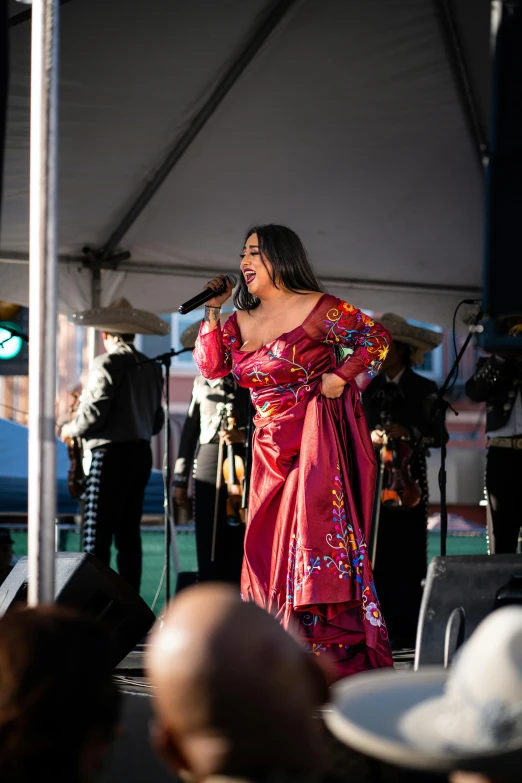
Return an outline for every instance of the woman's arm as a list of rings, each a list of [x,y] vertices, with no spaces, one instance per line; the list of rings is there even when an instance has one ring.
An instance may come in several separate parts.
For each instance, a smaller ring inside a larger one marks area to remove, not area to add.
[[[231,339],[229,332],[225,329],[222,331],[220,323],[221,306],[230,296],[232,288],[228,279],[223,276],[219,276],[207,284],[206,288],[217,288],[226,282],[227,288],[225,293],[210,300],[205,307],[205,315],[201,325],[193,354],[196,363],[203,377],[209,380],[223,377],[230,373],[232,364],[230,347]]]
[[[333,346],[342,358],[335,369],[326,375],[326,383],[334,393],[338,386],[342,390],[341,383],[355,383],[362,392],[371,380],[377,375],[386,356],[392,339],[386,329],[355,307],[333,296],[325,297],[325,305],[317,314],[312,327],[314,333],[312,336],[325,344]],[[325,396],[339,396],[339,394],[329,394]]]

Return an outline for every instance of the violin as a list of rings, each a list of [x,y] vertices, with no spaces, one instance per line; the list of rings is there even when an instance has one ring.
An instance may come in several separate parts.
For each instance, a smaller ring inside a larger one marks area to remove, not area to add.
[[[75,500],[80,498],[84,494],[86,483],[86,478],[83,467],[83,450],[81,437],[70,438],[67,442],[67,446],[70,465],[68,473],[68,489],[71,496]],[[79,404],[80,395],[75,391],[72,395],[72,402],[69,411],[71,418],[77,409]]]
[[[243,486],[245,478],[245,467],[244,460],[234,450],[234,444],[227,444],[226,448],[227,456],[223,464],[223,476],[227,486],[227,497],[226,518],[227,524],[234,526],[246,523],[246,510],[243,506]],[[226,413],[225,432],[236,428],[236,422],[232,407],[228,402],[226,408]]]
[[[409,462],[412,450],[408,443],[400,439],[384,436],[383,445],[381,452],[381,459],[384,470],[383,474],[380,500],[384,506],[400,506],[408,508],[413,508],[418,505],[421,499],[421,492],[418,482],[412,477]],[[385,414],[382,418],[384,426],[389,426],[392,419]]]

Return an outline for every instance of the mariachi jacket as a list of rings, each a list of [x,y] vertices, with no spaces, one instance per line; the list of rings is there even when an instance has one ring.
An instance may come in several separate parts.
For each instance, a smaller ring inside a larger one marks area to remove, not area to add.
[[[186,487],[198,443],[202,445],[217,442],[221,419],[218,409],[218,404],[229,402],[233,404],[236,417],[236,426],[243,429],[246,425],[250,405],[250,391],[238,386],[231,375],[213,382],[199,376],[195,379],[188,413],[184,423],[178,455],[175,465],[173,481],[173,487]]]
[[[470,399],[477,402],[486,402],[486,432],[493,432],[506,425],[510,417],[518,393],[522,393],[522,360],[515,356],[505,359],[493,355],[487,358],[480,359],[474,374],[467,382],[465,386],[465,392]]]
[[[68,426],[70,437],[83,437],[86,449],[92,450],[108,444],[138,441],[148,441],[162,430],[164,419],[162,404],[163,383],[161,371],[158,365],[136,350],[133,344],[121,343],[110,353],[106,353],[95,358],[80,398],[80,403],[73,420]]]
[[[440,447],[440,426],[438,416],[432,417],[432,408],[437,392],[436,383],[414,372],[411,368],[406,367],[397,385],[388,382],[384,373],[379,374],[370,384],[363,394],[363,404],[368,425],[370,430],[379,429],[382,425],[381,412],[386,405],[390,405],[390,412],[393,422],[406,427],[410,433],[410,441],[415,442],[422,432],[424,434],[423,447]],[[392,402],[385,402],[390,395]]]

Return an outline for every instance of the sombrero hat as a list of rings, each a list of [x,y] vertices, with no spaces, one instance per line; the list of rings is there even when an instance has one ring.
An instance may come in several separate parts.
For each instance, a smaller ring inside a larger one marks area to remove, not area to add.
[[[513,321],[512,325],[506,324],[508,328],[508,334],[514,337],[518,337],[522,335],[522,311],[519,310],[506,314],[499,316],[498,320],[501,322],[508,322]]]
[[[458,652],[449,669],[433,666],[407,671],[389,669],[355,674],[334,685],[332,709],[325,708],[325,721],[334,735],[347,745],[370,756],[399,766],[440,773],[455,771],[472,771],[503,780],[519,780],[522,755],[522,607],[506,605],[486,617]]]
[[[193,350],[195,347],[196,340],[198,336],[201,324],[201,320],[193,323],[184,330],[180,336],[179,341],[183,348]],[[231,313],[225,313],[220,316],[220,324],[222,328]]]
[[[412,364],[417,365],[422,364],[425,353],[433,350],[440,345],[443,339],[443,334],[432,330],[410,324],[407,320],[396,314],[392,313],[386,313],[378,319],[379,323],[389,331],[393,340],[410,345],[414,349],[412,352]]]
[[[166,335],[170,333],[170,325],[165,321],[152,313],[132,307],[129,301],[123,297],[115,300],[107,307],[94,308],[78,313],[74,313],[69,316],[69,321],[80,326],[90,327],[110,333],[121,334]]]

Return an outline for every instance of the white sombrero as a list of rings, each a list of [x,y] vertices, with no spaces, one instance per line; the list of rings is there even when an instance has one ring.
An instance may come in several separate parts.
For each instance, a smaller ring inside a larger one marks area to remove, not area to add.
[[[451,668],[428,667],[415,671],[378,670],[354,675],[333,686],[333,708],[325,713],[325,719],[330,729],[342,742],[372,757],[401,766],[442,773],[459,770],[478,772],[505,780],[519,780],[522,760],[522,607],[510,606],[496,610],[483,621],[458,653]]]
[[[155,314],[132,307],[129,301],[123,297],[115,300],[107,307],[94,308],[78,313],[74,313],[69,316],[69,321],[80,326],[90,327],[110,333],[123,334],[166,335],[170,333],[170,325]]]
[[[443,334],[432,330],[410,324],[407,320],[396,314],[392,313],[386,313],[378,319],[379,323],[389,331],[393,340],[410,345],[414,349],[412,352],[412,364],[417,365],[422,364],[425,353],[433,350],[440,345],[443,339]]]
[[[192,350],[195,348],[196,339],[197,339],[202,321],[200,320],[195,322],[186,328],[181,334],[179,339],[182,346],[184,348]],[[221,314],[220,319],[220,325],[222,327],[231,314],[230,312]]]

